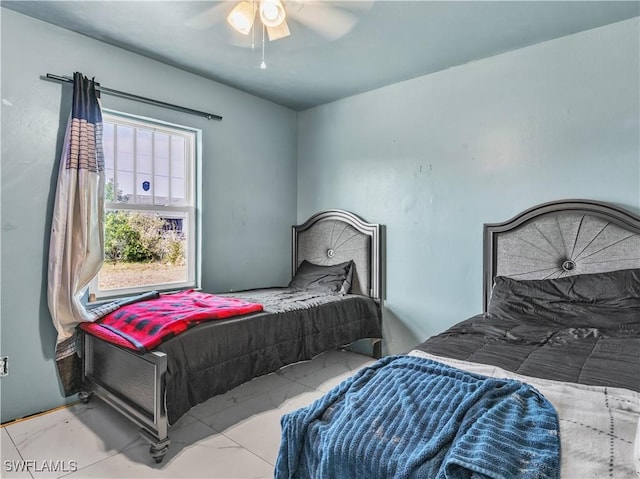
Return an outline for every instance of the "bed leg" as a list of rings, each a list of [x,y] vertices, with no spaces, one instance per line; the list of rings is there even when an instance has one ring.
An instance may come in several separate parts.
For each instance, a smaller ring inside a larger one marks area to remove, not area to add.
[[[168,451],[170,443],[169,436],[162,439],[159,439],[144,429],[141,429],[140,432],[141,437],[151,444],[149,451],[155,462],[157,464],[161,463],[164,457]]]
[[[150,450],[149,451],[155,462],[157,464],[161,463],[165,455],[168,451],[169,446],[167,445],[161,448],[159,448],[154,446],[150,446]]]
[[[78,392],[78,399],[84,404],[88,404],[93,395],[93,393],[88,391],[82,390]]]
[[[382,358],[382,339],[373,339],[371,340],[372,344],[372,354],[373,358],[378,359]]]

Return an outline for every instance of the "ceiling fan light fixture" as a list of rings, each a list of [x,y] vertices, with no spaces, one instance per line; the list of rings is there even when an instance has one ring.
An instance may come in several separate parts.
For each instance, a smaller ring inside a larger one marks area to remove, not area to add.
[[[290,35],[290,33],[287,22],[283,21],[281,24],[275,27],[266,27],[268,35],[269,41],[274,41],[286,37]]]
[[[237,31],[245,35],[249,34],[253,26],[255,14],[253,4],[247,1],[242,1],[236,5],[230,13],[227,18],[228,23]]]
[[[275,28],[281,25],[285,21],[286,13],[280,0],[260,0],[260,18],[263,24],[267,27]]]

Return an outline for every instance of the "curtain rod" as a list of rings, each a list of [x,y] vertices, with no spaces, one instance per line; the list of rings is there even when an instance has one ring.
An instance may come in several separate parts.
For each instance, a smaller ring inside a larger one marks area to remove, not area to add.
[[[179,111],[204,117],[210,120],[222,120],[222,116],[197,110],[152,99],[104,87],[96,83],[96,90],[106,94],[133,100],[149,104]],[[72,78],[46,73],[46,79],[66,83],[74,83]]]

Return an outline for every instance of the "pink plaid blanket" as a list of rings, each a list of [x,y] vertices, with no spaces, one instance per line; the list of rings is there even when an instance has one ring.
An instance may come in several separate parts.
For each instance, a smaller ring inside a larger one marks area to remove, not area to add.
[[[124,306],[96,321],[81,323],[80,327],[91,334],[118,345],[138,351],[149,351],[162,342],[203,321],[228,318],[264,310],[262,305],[234,298],[224,297],[189,290],[179,293],[162,295],[158,298],[135,303]]]

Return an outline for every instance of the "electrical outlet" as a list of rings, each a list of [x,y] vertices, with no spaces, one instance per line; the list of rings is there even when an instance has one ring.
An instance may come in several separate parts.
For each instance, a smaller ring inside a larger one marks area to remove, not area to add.
[[[0,357],[0,377],[7,376],[8,374],[8,357]]]

